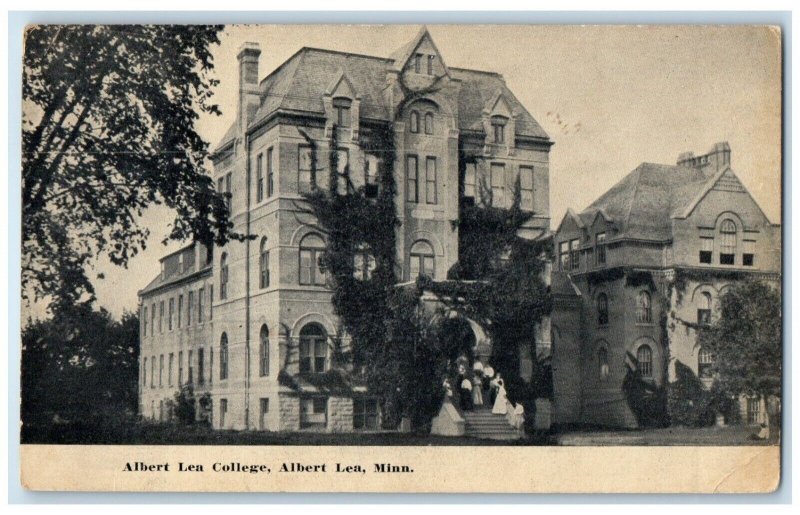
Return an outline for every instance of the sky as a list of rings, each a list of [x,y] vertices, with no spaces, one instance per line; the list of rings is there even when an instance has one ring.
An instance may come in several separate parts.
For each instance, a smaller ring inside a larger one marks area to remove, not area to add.
[[[556,228],[569,207],[580,211],[642,162],[674,164],[680,152],[706,153],[718,141],[730,142],[733,169],[773,223],[781,223],[781,57],[779,29],[743,26],[545,26],[429,25],[428,29],[447,66],[499,72],[505,77],[506,84],[555,142],[550,154],[551,227]],[[215,76],[220,81],[214,99],[224,113],[220,116],[202,115],[196,129],[213,147],[234,120],[237,90],[236,52],[244,41],[258,42],[261,47],[259,79],[268,74],[303,46],[323,48],[386,57],[417,35],[419,25],[358,26],[296,25],[227,26],[214,50]],[[154,207],[141,220],[152,232],[146,249],[130,261],[127,271],[100,257],[90,275],[103,274],[105,278],[94,280],[99,304],[116,315],[137,307],[137,293],[160,271],[158,259],[182,244],[161,245],[173,216],[165,207]]]

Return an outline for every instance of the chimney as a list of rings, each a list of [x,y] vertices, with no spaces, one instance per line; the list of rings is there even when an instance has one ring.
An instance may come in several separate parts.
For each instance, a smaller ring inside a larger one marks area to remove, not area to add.
[[[258,43],[246,42],[241,46],[237,55],[237,59],[239,64],[239,98],[237,115],[240,133],[243,133],[248,127],[260,104],[260,99],[258,81],[258,76],[259,58],[261,51]]]
[[[677,161],[678,166],[697,168],[704,172],[705,175],[711,176],[730,166],[731,160],[731,150],[728,142],[720,142],[715,144],[709,152],[703,155],[696,156],[691,152],[684,152],[679,155]]]

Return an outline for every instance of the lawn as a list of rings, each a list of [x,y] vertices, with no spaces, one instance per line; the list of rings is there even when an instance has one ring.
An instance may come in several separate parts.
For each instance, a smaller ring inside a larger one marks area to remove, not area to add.
[[[721,427],[706,427],[698,428],[680,427],[654,428],[634,430],[599,430],[567,431],[554,435],[558,445],[575,446],[614,445],[654,446],[678,446],[682,445],[705,446],[769,445],[777,444],[777,440],[767,441],[753,439],[752,435],[759,430],[755,427],[743,425],[732,425]]]
[[[502,442],[464,437],[449,437],[393,432],[355,433],[332,434],[311,432],[218,431],[202,426],[187,427],[168,424],[138,424],[118,425],[113,428],[90,427],[86,425],[66,425],[24,429],[22,433],[22,443],[35,444],[67,444],[146,445],[339,445],[366,446],[440,446],[463,445],[477,446],[498,445],[530,446],[535,445],[554,445],[553,436],[544,434],[530,437],[518,441]]]

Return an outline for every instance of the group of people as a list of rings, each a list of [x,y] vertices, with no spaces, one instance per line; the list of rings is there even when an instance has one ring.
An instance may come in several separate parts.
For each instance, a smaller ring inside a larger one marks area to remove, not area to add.
[[[459,404],[462,410],[469,411],[486,405],[491,406],[492,412],[496,414],[506,414],[507,406],[507,398],[503,380],[500,373],[496,373],[489,363],[485,367],[481,361],[475,361],[470,372],[465,363],[459,363],[458,368]],[[451,386],[446,382],[449,396],[453,394]]]

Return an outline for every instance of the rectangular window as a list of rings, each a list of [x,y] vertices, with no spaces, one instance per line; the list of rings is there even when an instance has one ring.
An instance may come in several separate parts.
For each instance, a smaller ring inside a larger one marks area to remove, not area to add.
[[[224,428],[226,423],[226,417],[228,409],[228,400],[223,398],[224,399],[220,399],[220,428]]]
[[[606,245],[605,243],[606,239],[606,235],[603,231],[602,233],[596,233],[596,264],[606,264]]]
[[[501,163],[493,163],[491,166],[491,176],[490,180],[491,184],[491,192],[492,206],[500,208],[506,208],[505,193],[505,165]]]
[[[170,298],[168,302],[168,330],[171,331],[173,330],[174,306],[175,308],[174,299],[175,298]]]
[[[269,411],[269,398],[260,398],[260,430],[267,430],[267,422],[266,418]]]
[[[504,125],[497,123],[499,124],[493,124],[494,134],[494,142],[497,144],[502,144],[505,142],[504,131]]]
[[[339,105],[333,105],[336,112],[336,122],[338,126],[346,128],[351,126],[350,106],[343,103]]]
[[[189,384],[193,384],[194,382],[193,354],[193,350],[189,350],[187,357],[187,366],[188,374],[187,379]]]
[[[559,243],[559,263],[561,271],[566,271],[570,269],[569,262],[569,241],[563,241]]]
[[[714,238],[702,237],[700,239],[700,243],[699,262],[705,264],[712,264],[712,257],[714,242]]]
[[[533,181],[533,167],[525,166],[521,166],[519,170],[520,182],[520,195],[521,207],[523,210],[532,211],[534,207],[533,204],[534,186]]]
[[[747,419],[749,424],[755,424],[760,423],[761,419],[760,415],[761,411],[760,406],[761,402],[759,397],[755,396],[747,398]]]
[[[178,385],[180,388],[183,384],[183,351],[178,352]]]
[[[168,386],[171,387],[173,386],[173,379],[174,357],[174,353],[170,353],[169,355],[168,368]]]
[[[194,292],[189,290],[188,294],[187,317],[187,326],[191,326],[192,320],[192,315],[194,308]]]
[[[465,175],[464,180],[464,197],[467,199],[472,199],[473,204],[476,197],[476,185],[477,163],[466,163]]]
[[[705,326],[710,325],[711,321],[711,309],[697,309],[697,321],[698,325]]]
[[[271,147],[267,152],[267,186],[266,184],[267,192],[266,194],[269,199],[274,195],[274,175],[273,154],[273,150]]]
[[[371,155],[365,155],[365,195],[368,198],[376,198],[379,192],[378,177],[378,172],[380,168],[380,161],[377,156]]]
[[[184,298],[182,294],[178,296],[177,326],[179,328],[181,328],[182,324],[183,310],[183,300]]]
[[[147,335],[148,312],[148,309],[145,305],[143,308],[143,312],[142,316],[143,324],[142,328],[143,336],[146,337]]]
[[[422,275],[424,275],[430,278],[434,278],[435,274],[434,269],[434,257],[430,255],[412,254],[410,256],[410,279],[413,280]]]
[[[298,147],[298,191],[301,193],[307,193],[311,191],[315,185],[312,180],[312,150],[310,146],[302,145]]]
[[[427,75],[433,75],[433,67],[435,59],[435,55],[430,55],[428,56],[427,65]]]
[[[340,194],[346,194],[349,190],[349,153],[348,149],[341,148],[337,150],[337,176],[339,181],[337,188]]]
[[[376,399],[364,398],[353,398],[353,427],[357,430],[378,430],[378,403]]]
[[[156,384],[155,377],[155,373],[156,357],[152,355],[151,360],[151,369],[150,373],[151,379],[151,388],[155,388]]]
[[[420,72],[421,74],[422,62],[422,54],[416,54],[414,58],[414,72],[419,74]]]
[[[163,333],[163,329],[164,307],[164,302],[163,300],[159,302],[159,324],[158,322],[159,329],[159,333]]]
[[[213,320],[213,299],[214,301],[213,294],[213,284],[209,285],[209,320]]]
[[[143,361],[143,365],[142,369],[143,373],[142,382],[142,386],[145,387],[147,386],[147,366],[148,358],[144,357]]]
[[[300,285],[315,285],[324,286],[326,283],[325,273],[321,264],[324,249],[300,249]]]
[[[197,319],[198,323],[203,323],[204,319],[204,292],[205,294],[204,288],[199,288],[197,298],[198,310],[198,314]]]
[[[257,186],[256,188],[257,202],[261,202],[264,198],[264,187],[263,164],[263,154],[259,153],[256,159],[256,168]]]
[[[411,155],[407,157],[407,183],[408,181],[407,198],[408,202],[417,203],[419,200],[418,177],[418,160],[416,156]]]
[[[263,250],[261,253],[259,265],[260,265],[260,288],[265,288],[269,287],[269,251]]]
[[[156,305],[154,302],[151,306],[151,336],[154,336],[155,332],[155,325],[156,309]]]
[[[225,178],[224,177],[220,177],[217,183],[217,187],[218,193],[222,194],[226,192],[224,186],[225,182]]]
[[[158,382],[159,384],[159,388],[163,388],[163,380],[164,360],[164,356],[163,354],[159,356],[159,378]]]
[[[227,205],[229,210],[233,209],[232,208],[232,174],[230,173],[225,176],[225,189],[228,196]]]
[[[198,384],[203,385],[205,381],[204,366],[205,365],[204,360],[204,349],[199,347],[197,356],[198,362]]]
[[[755,246],[756,242],[753,240],[743,240],[744,249],[743,258],[743,266],[754,266],[754,258]]]
[[[571,239],[570,242],[570,268],[574,270],[579,268],[580,264],[580,252],[579,247],[580,243],[579,239]]]
[[[429,204],[437,204],[437,182],[436,157],[427,157],[426,162],[426,202]]]

